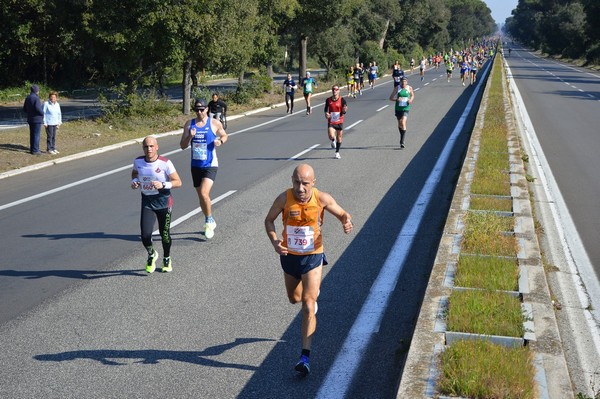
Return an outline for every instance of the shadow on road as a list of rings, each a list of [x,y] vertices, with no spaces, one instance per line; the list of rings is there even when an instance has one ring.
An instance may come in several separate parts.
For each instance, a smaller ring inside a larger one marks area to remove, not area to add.
[[[148,275],[139,269],[133,270],[115,270],[105,271],[83,270],[70,270],[66,269],[62,270],[58,269],[59,270],[26,270],[0,270],[0,276],[15,277],[29,279],[40,279],[48,277],[56,277],[85,280],[88,279],[95,279],[108,277],[125,276],[133,276],[142,277]]]
[[[228,368],[255,371],[258,367],[242,364],[228,363],[206,358],[209,356],[217,356],[222,354],[229,350],[241,345],[258,342],[269,341],[275,341],[274,339],[260,338],[238,338],[234,341],[229,343],[213,346],[201,351],[180,351],[158,350],[82,350],[65,352],[53,354],[47,354],[37,355],[32,358],[41,361],[53,361],[58,362],[67,361],[71,361],[79,359],[88,359],[95,360],[105,365],[111,365],[116,366],[129,364],[126,362],[120,362],[115,359],[124,359],[137,360],[133,363],[150,364],[157,364],[162,360],[178,361],[197,365],[222,368]]]

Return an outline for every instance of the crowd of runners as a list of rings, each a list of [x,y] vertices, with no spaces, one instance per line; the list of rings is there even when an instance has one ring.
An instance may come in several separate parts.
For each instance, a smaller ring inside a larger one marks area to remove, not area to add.
[[[352,218],[330,195],[315,188],[315,173],[310,165],[303,164],[296,167],[291,178],[291,187],[277,196],[264,221],[266,232],[275,251],[280,257],[288,299],[293,304],[302,302],[302,347],[300,358],[293,368],[304,376],[310,372],[310,353],[312,340],[316,327],[317,299],[320,292],[322,268],[328,262],[323,250],[321,230],[324,212],[327,211],[339,220],[345,233],[350,233],[353,227]],[[152,243],[151,237],[154,223],[158,219],[163,255],[161,272],[172,272],[170,227],[173,201],[170,190],[181,187],[181,180],[171,161],[160,155],[158,141],[150,136],[143,141],[143,155],[134,160],[130,188],[141,190],[141,210],[140,225],[142,242],[147,252],[146,273],[154,273],[159,255]],[[218,166],[217,149],[227,142],[228,138],[219,110],[224,114],[227,107],[215,94],[208,105],[204,99],[196,99],[193,106],[196,116],[185,124],[180,141],[181,150],[190,148],[192,180],[204,217],[201,233],[208,241],[213,238],[217,225],[212,214],[210,192],[217,175]],[[471,85],[476,82],[477,73],[487,58],[493,56],[493,50],[486,43],[465,49],[421,57],[417,63],[412,57],[409,62],[410,72],[417,68],[422,82],[427,69],[439,69],[443,63],[449,83],[454,69],[459,69],[463,87],[468,79]],[[405,148],[408,115],[415,98],[415,91],[408,83],[408,77],[397,60],[392,68],[392,91],[388,99],[393,102],[400,136],[400,150]],[[349,105],[340,92],[340,84],[331,86],[331,96],[326,99],[323,111],[327,124],[327,136],[335,153],[334,158],[339,159],[343,136],[343,123]],[[373,60],[366,68],[362,62],[349,67],[346,73],[347,97],[354,98],[362,95],[365,88],[365,75],[372,90],[381,71]],[[306,116],[312,115],[311,96],[319,83],[308,71],[297,83],[289,73],[283,83],[287,112],[293,114],[294,92],[301,87],[306,103]],[[282,228],[278,234],[275,222],[281,216]]]

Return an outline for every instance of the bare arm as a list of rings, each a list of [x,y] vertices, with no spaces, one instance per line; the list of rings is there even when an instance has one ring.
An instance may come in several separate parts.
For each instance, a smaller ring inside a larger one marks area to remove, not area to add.
[[[266,232],[276,252],[281,255],[287,255],[288,251],[287,248],[282,245],[282,240],[278,236],[275,227],[275,221],[284,208],[286,199],[286,193],[284,192],[276,198],[267,215],[264,222],[265,226]]]
[[[170,182],[172,186],[171,188],[178,188],[182,186],[182,182],[177,172],[174,172],[169,175],[169,182]],[[164,189],[164,184],[163,187]]]
[[[398,90],[400,86],[395,86],[391,94],[390,95],[389,100],[394,102],[397,101],[397,96]]]
[[[410,97],[408,101],[408,104],[412,104],[412,103],[414,99],[414,91],[412,87],[413,86],[409,86]]]
[[[218,139],[215,139],[215,146],[219,146],[224,143],[228,140],[228,136],[221,122],[213,118],[211,118],[211,123],[213,123],[213,129],[218,137]]]
[[[353,228],[352,218],[350,214],[343,209],[335,200],[330,194],[319,191],[319,199],[325,210],[326,210],[337,218],[342,224],[343,229],[346,234],[350,233]]]
[[[131,176],[132,179],[131,184],[131,188],[134,189],[138,189],[140,186],[140,182],[138,178],[139,177],[139,173],[136,169],[132,169]]]
[[[189,129],[191,121],[187,121],[184,126],[182,135],[180,141],[180,147],[182,150],[187,148],[189,145],[192,139],[192,134],[190,133],[190,129]]]

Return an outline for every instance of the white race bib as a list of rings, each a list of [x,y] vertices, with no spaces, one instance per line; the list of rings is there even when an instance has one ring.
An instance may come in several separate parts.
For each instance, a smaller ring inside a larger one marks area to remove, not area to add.
[[[153,176],[140,176],[142,175],[138,176],[138,177],[140,181],[141,189],[142,192],[147,195],[154,195],[159,193],[159,192],[152,184],[152,182]]]
[[[330,115],[330,122],[336,122],[340,121],[341,112],[331,112]]]
[[[207,144],[205,143],[193,143],[192,148],[192,158],[195,160],[200,160],[202,161],[207,160],[208,156],[207,155]]]
[[[287,238],[287,245],[288,249],[297,252],[310,252],[314,250],[314,229],[310,226],[286,226]]]
[[[398,101],[399,105],[399,106],[404,107],[408,105],[408,103],[409,97],[399,97]]]

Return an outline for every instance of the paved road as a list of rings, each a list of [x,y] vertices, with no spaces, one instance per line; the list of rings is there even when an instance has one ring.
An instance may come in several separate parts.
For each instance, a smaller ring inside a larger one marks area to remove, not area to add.
[[[542,221],[544,258],[550,272],[547,277],[558,309],[556,313],[573,382],[577,392],[591,392],[590,381],[598,381],[600,358],[600,248],[597,244],[600,240],[600,180],[597,176],[600,168],[598,131],[598,114],[600,110],[600,75],[539,57],[522,48],[516,48],[506,60],[510,67],[511,76],[522,99],[522,106],[531,121],[522,127],[524,134],[530,137],[531,146],[527,150],[533,170],[540,170],[535,186],[537,203],[536,216]]]
[[[230,141],[220,149],[220,168],[213,194],[214,198],[232,193],[213,207],[218,226],[216,238],[206,243],[198,233],[201,214],[174,227],[174,272],[168,275],[143,273],[144,251],[138,239],[139,193],[128,189],[131,159],[140,154],[139,145],[9,178],[0,194],[0,207],[101,174],[111,173],[42,197],[0,210],[4,235],[2,264],[0,269],[1,333],[4,344],[1,356],[0,397],[241,397],[314,397],[359,312],[417,196],[461,114],[473,88],[463,88],[457,79],[450,83],[431,71],[424,82],[412,81],[418,96],[410,116],[407,150],[398,150],[398,132],[388,98],[391,86],[388,81],[350,102],[341,160],[334,160],[326,139],[321,97],[314,98],[315,114],[306,117],[299,101],[296,115],[288,116],[278,109],[229,122]],[[335,220],[325,217],[325,245],[330,264],[326,269],[319,304],[319,330],[314,344],[313,373],[306,381],[297,379],[291,368],[299,352],[299,308],[286,303],[279,263],[265,236],[262,221],[274,197],[289,185],[292,168],[300,161],[312,163],[317,173],[317,186],[330,193],[354,215],[355,233],[345,236]],[[434,199],[418,229],[418,234],[388,306],[360,364],[361,375],[353,378],[348,397],[393,397],[410,339],[468,140],[467,132],[460,135],[437,187],[431,187]],[[161,153],[171,157],[183,178],[184,188],[175,192],[175,219],[198,209],[188,170],[189,153],[177,150],[178,136],[160,138]],[[473,122],[472,114],[467,123],[468,132]]]

